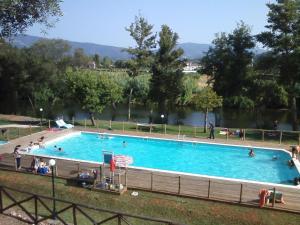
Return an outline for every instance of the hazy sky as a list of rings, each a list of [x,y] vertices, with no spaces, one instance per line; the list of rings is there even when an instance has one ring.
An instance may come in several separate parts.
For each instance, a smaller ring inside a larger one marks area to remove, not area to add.
[[[140,14],[146,18],[150,24],[154,24],[154,31],[159,32],[161,24],[167,24],[174,31],[178,33],[180,38],[179,42],[211,43],[216,33],[221,32],[231,32],[236,26],[237,22],[242,20],[252,28],[252,33],[256,34],[262,31],[267,22],[267,17],[268,9],[265,4],[276,0],[65,0],[62,4],[62,10],[64,14],[54,28],[50,29],[45,37],[52,38],[60,38],[73,41],[86,42],[125,47],[133,45],[132,39],[124,28],[130,25],[134,20],[135,15]],[[39,26],[35,26],[28,30],[27,34],[42,36]]]

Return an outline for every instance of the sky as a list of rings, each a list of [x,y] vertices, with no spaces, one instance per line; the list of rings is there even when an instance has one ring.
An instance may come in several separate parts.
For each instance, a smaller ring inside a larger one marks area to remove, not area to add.
[[[153,31],[158,33],[162,25],[166,24],[175,32],[180,36],[179,43],[191,42],[205,44],[210,44],[215,37],[215,33],[224,32],[229,33],[236,27],[237,23],[242,20],[252,28],[252,34],[256,34],[264,30],[267,23],[267,17],[268,9],[265,3],[274,2],[276,0],[64,0],[61,6],[64,15],[59,20],[55,25],[55,27],[48,30],[45,36],[41,31],[41,27],[36,25],[29,29],[26,34],[51,38],[59,38],[72,41],[84,42],[123,47],[134,46],[134,42],[125,29],[134,21],[134,17],[139,14],[146,18],[148,22],[154,26]]]

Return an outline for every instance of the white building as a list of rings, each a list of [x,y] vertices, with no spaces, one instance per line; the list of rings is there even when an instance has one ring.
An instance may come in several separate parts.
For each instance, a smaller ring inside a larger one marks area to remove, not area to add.
[[[200,65],[196,63],[192,62],[187,62],[186,65],[183,70],[184,73],[196,73],[197,71],[200,67]]]

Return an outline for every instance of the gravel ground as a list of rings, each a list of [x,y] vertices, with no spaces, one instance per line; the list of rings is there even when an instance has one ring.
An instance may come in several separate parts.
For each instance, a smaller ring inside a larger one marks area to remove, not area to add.
[[[28,223],[25,223],[21,221],[6,215],[0,214],[0,225],[28,225]]]

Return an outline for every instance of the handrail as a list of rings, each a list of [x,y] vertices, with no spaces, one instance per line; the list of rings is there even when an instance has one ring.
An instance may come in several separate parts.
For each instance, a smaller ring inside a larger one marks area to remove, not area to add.
[[[150,221],[164,223],[164,224],[173,225],[182,225],[184,224],[176,223],[174,222],[169,220],[144,216],[135,215],[133,214],[125,213],[118,211],[111,210],[99,208],[98,207],[90,206],[65,200],[56,198],[54,198],[42,195],[38,195],[30,192],[25,191],[21,191],[15,188],[8,187],[4,185],[0,185],[0,195],[2,195],[2,198],[0,198],[0,204],[2,207],[3,203],[3,196],[2,191],[5,189],[9,190],[28,195],[31,195],[31,197],[27,199],[30,199],[37,197],[63,203],[69,204],[73,206],[74,206],[75,204],[76,208],[80,207],[84,208],[101,212],[114,214],[123,217],[128,217],[133,218]],[[3,208],[0,209],[3,210]],[[4,213],[2,212],[0,212],[0,213]]]

